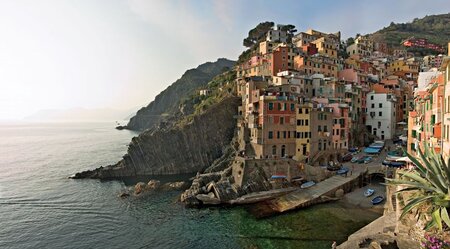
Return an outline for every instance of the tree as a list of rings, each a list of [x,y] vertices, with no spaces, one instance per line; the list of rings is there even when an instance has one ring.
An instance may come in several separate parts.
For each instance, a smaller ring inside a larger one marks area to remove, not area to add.
[[[244,46],[250,48],[263,38],[266,33],[273,28],[274,24],[274,22],[270,22],[266,21],[266,22],[259,23],[256,27],[250,30],[248,34],[248,37],[244,38],[243,43]]]
[[[432,217],[424,229],[426,230],[436,226],[439,230],[443,229],[442,221],[450,228],[450,219],[448,213],[448,208],[450,208],[450,169],[449,165],[445,163],[441,155],[437,154],[433,149],[429,149],[428,145],[424,142],[425,155],[419,147],[419,159],[407,153],[409,159],[415,164],[415,168],[411,171],[402,169],[398,171],[398,177],[395,179],[386,179],[389,185],[401,186],[405,188],[396,192],[398,193],[407,192],[411,193],[411,197],[407,199],[401,215],[400,219],[412,210],[416,210],[421,207],[426,207],[425,215],[426,214]]]
[[[354,44],[354,38],[353,37],[349,37],[346,41],[346,46],[350,46],[350,45]]]
[[[296,25],[289,24],[287,25],[282,25],[281,28],[282,31],[286,31],[287,33],[287,42],[291,44],[292,38],[297,31],[296,27],[294,26]]]

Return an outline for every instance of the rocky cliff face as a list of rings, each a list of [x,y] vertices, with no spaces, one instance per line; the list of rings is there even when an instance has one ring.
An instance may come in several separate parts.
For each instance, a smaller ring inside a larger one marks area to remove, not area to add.
[[[233,118],[241,101],[239,97],[228,97],[211,107],[205,112],[201,114],[193,116],[192,120],[181,125],[175,125],[168,129],[148,130],[142,133],[137,137],[133,138],[129,146],[127,154],[117,164],[98,168],[94,170],[77,173],[73,178],[88,178],[111,179],[132,176],[157,175],[189,173],[195,173],[199,171],[203,171],[224,154],[224,148],[231,143],[234,136],[237,121]]]
[[[235,62],[223,58],[218,60],[215,62],[208,62],[201,65],[194,69],[191,69],[185,72],[182,77],[175,82],[155,97],[155,100],[153,101],[147,106],[139,110],[135,116],[131,118],[128,124],[124,128],[132,130],[141,131],[157,126],[161,122],[169,120],[175,115],[177,115],[180,109],[179,108],[181,102],[192,94],[199,88],[203,87],[217,75],[233,67]]]

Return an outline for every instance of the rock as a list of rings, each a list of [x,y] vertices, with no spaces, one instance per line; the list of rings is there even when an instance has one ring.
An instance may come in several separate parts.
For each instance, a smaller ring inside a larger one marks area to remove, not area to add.
[[[163,130],[147,130],[143,132],[138,136],[133,138],[129,145],[127,153],[124,155],[122,160],[115,164],[89,171],[78,173],[72,178],[83,178],[114,179],[126,177],[153,175],[163,175],[191,173],[202,171],[209,167],[214,161],[222,156],[224,152],[224,148],[230,144],[235,134],[236,125],[236,121],[233,117],[241,101],[240,97],[227,97],[220,102],[212,106],[203,113],[194,116],[191,121]],[[220,175],[216,175],[217,179],[220,179]]]
[[[127,129],[127,128],[126,124],[125,126],[119,125],[120,126],[116,126],[115,129],[120,130]]]
[[[221,203],[219,199],[206,194],[199,194],[195,197],[205,205],[217,205]],[[213,195],[214,197],[214,194]]]
[[[222,73],[227,68],[232,68],[236,62],[221,58],[214,62],[208,62],[198,66],[197,68],[188,70],[175,82],[155,97],[155,99],[147,106],[142,108],[132,117],[127,125],[127,129],[141,131],[152,128],[157,127],[160,123],[165,121],[167,117],[160,114],[168,114],[171,116],[178,111],[181,113],[189,114],[193,112],[194,108],[187,108],[193,110],[186,110],[185,103],[179,100],[187,99],[198,89],[204,87],[216,76]]]
[[[337,189],[335,192],[335,197],[340,198],[342,198],[344,195],[345,194],[343,189]]]
[[[382,248],[378,242],[374,241],[372,241],[369,246],[369,249],[382,249]]]
[[[125,198],[130,196],[131,195],[127,192],[123,192],[118,195],[120,198]]]
[[[147,189],[149,189],[153,190],[158,188],[161,184],[159,180],[150,180],[147,184]]]
[[[162,186],[161,185],[161,189],[166,191],[177,190],[184,190],[188,188],[189,188],[189,183],[182,181],[178,182],[173,182],[167,183]]]
[[[146,184],[143,182],[138,182],[135,186],[134,191],[136,195],[138,195],[144,191],[147,185],[148,184]]]

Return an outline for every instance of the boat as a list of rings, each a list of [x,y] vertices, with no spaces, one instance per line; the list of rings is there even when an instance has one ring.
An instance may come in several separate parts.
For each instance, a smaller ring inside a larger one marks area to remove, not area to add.
[[[384,197],[382,196],[377,196],[371,200],[372,204],[375,205],[382,203],[384,201]]]
[[[344,174],[348,173],[349,169],[345,167],[342,167],[342,168],[336,171],[336,174],[340,175],[344,175]]]
[[[278,174],[276,175],[272,175],[271,178],[274,179],[284,179],[288,177],[285,175]]]
[[[373,189],[368,188],[364,193],[364,196],[369,197],[374,194],[375,190]]]
[[[392,161],[389,166],[394,167],[400,167],[405,166],[405,162],[399,161]]]
[[[364,150],[365,153],[370,154],[379,154],[381,152],[381,148],[366,147]]]
[[[309,181],[304,183],[301,185],[302,190],[303,189],[308,188],[316,184],[315,183],[314,181]]]

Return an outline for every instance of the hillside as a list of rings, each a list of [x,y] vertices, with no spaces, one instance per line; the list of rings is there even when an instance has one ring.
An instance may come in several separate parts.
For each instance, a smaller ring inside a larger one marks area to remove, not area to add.
[[[396,24],[392,22],[389,26],[377,31],[371,35],[375,41],[386,41],[389,46],[394,48],[401,47],[401,42],[406,39],[413,36],[417,38],[426,38],[428,41],[439,45],[446,46],[450,38],[450,13],[445,14],[425,16],[424,18],[415,18],[412,22]]]
[[[179,113],[180,104],[191,96],[198,89],[206,86],[209,81],[219,74],[230,69],[234,65],[234,61],[221,58],[214,62],[208,62],[201,65],[194,69],[191,69],[185,72],[181,78],[176,81],[155,97],[155,99],[148,105],[140,109],[134,117],[132,117],[126,127],[127,129],[141,131],[151,128]]]

